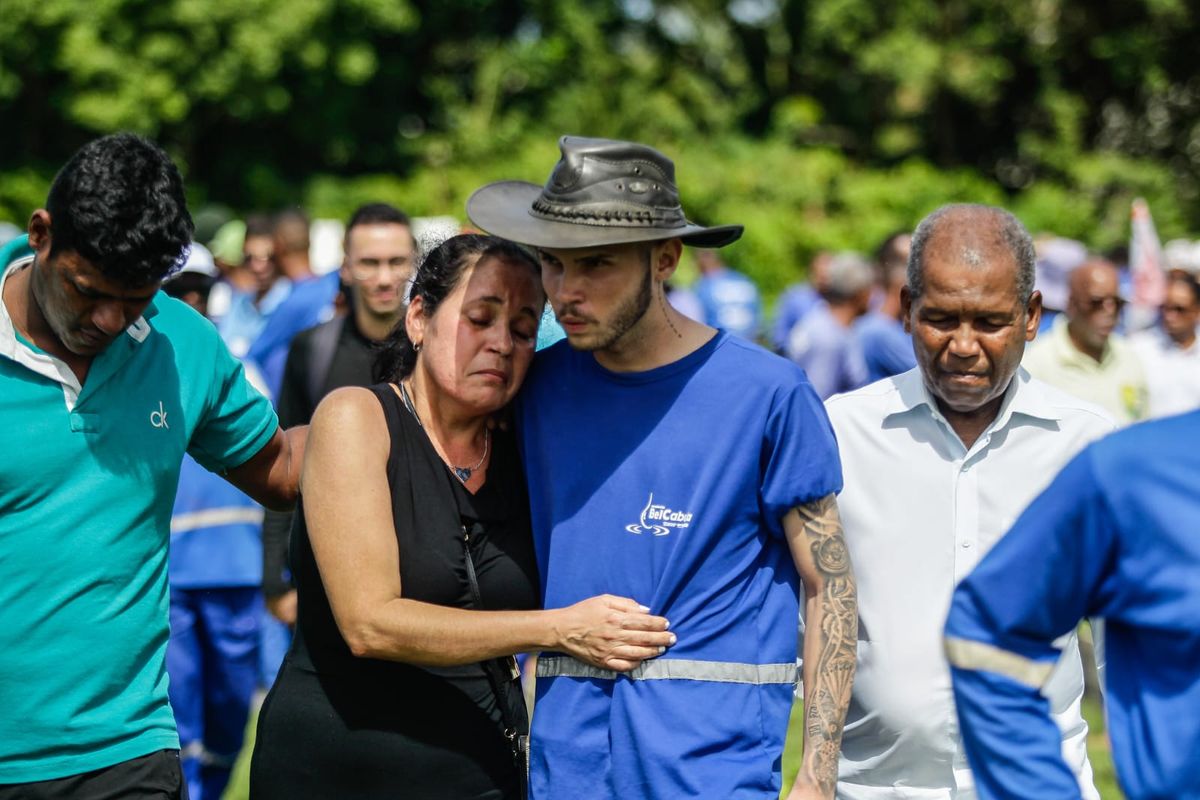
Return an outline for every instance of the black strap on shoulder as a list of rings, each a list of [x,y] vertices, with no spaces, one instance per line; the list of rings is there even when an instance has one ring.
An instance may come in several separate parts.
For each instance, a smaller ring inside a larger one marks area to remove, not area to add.
[[[523,726],[514,714],[510,694],[520,677],[515,658],[510,656],[485,660],[482,664],[499,708],[505,728],[504,735],[514,759],[520,781],[521,797],[527,792],[529,747],[528,736],[523,730]],[[482,610],[483,605],[471,548],[471,537],[474,526],[462,525],[461,530],[467,575],[475,607]]]
[[[306,387],[312,408],[316,408],[323,395],[323,391],[333,363],[339,340],[345,324],[345,316],[338,316],[319,326],[314,330],[310,343],[308,382]]]

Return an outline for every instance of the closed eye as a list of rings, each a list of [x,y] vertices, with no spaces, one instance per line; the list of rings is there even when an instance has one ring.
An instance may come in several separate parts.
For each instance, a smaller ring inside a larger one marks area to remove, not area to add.
[[[927,324],[941,330],[947,330],[952,329],[958,326],[958,321],[955,317],[925,317],[923,321]]]

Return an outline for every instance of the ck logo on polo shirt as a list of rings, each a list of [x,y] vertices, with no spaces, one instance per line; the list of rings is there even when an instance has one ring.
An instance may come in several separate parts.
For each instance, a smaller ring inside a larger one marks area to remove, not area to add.
[[[161,400],[157,409],[150,412],[150,422],[153,427],[163,429],[169,429],[167,418],[167,413]]]
[[[650,493],[646,506],[642,509],[638,523],[630,524],[624,527],[628,532],[639,535],[648,532],[656,536],[664,536],[669,534],[671,529],[687,529],[694,515],[690,512],[677,511],[661,504],[654,504],[653,499],[653,493]]]

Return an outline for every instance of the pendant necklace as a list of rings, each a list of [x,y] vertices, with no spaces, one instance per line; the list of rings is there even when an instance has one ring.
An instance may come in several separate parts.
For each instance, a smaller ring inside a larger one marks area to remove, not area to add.
[[[480,459],[475,465],[470,467],[456,466],[443,457],[444,461],[461,483],[466,484],[470,479],[473,473],[481,467],[488,456],[490,444],[490,429],[484,428],[484,447],[483,454]],[[423,423],[419,415],[404,383],[399,381],[400,392],[405,407],[413,416],[420,427],[424,430]],[[427,437],[430,432],[426,431]],[[433,443],[432,436],[430,442]]]

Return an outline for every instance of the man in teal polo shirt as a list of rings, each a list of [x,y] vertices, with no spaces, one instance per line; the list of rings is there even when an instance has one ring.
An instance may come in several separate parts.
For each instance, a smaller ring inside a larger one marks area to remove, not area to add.
[[[168,638],[167,552],[172,504],[185,451],[266,505],[284,508],[294,503],[304,431],[282,432],[268,401],[252,388],[208,321],[158,289],[180,264],[192,232],[180,175],[166,154],[144,138],[120,134],[90,142],[55,177],[45,208],[33,212],[26,237],[0,250],[0,597],[0,798],[173,798],[181,795],[177,734],[168,701],[164,656]]]

